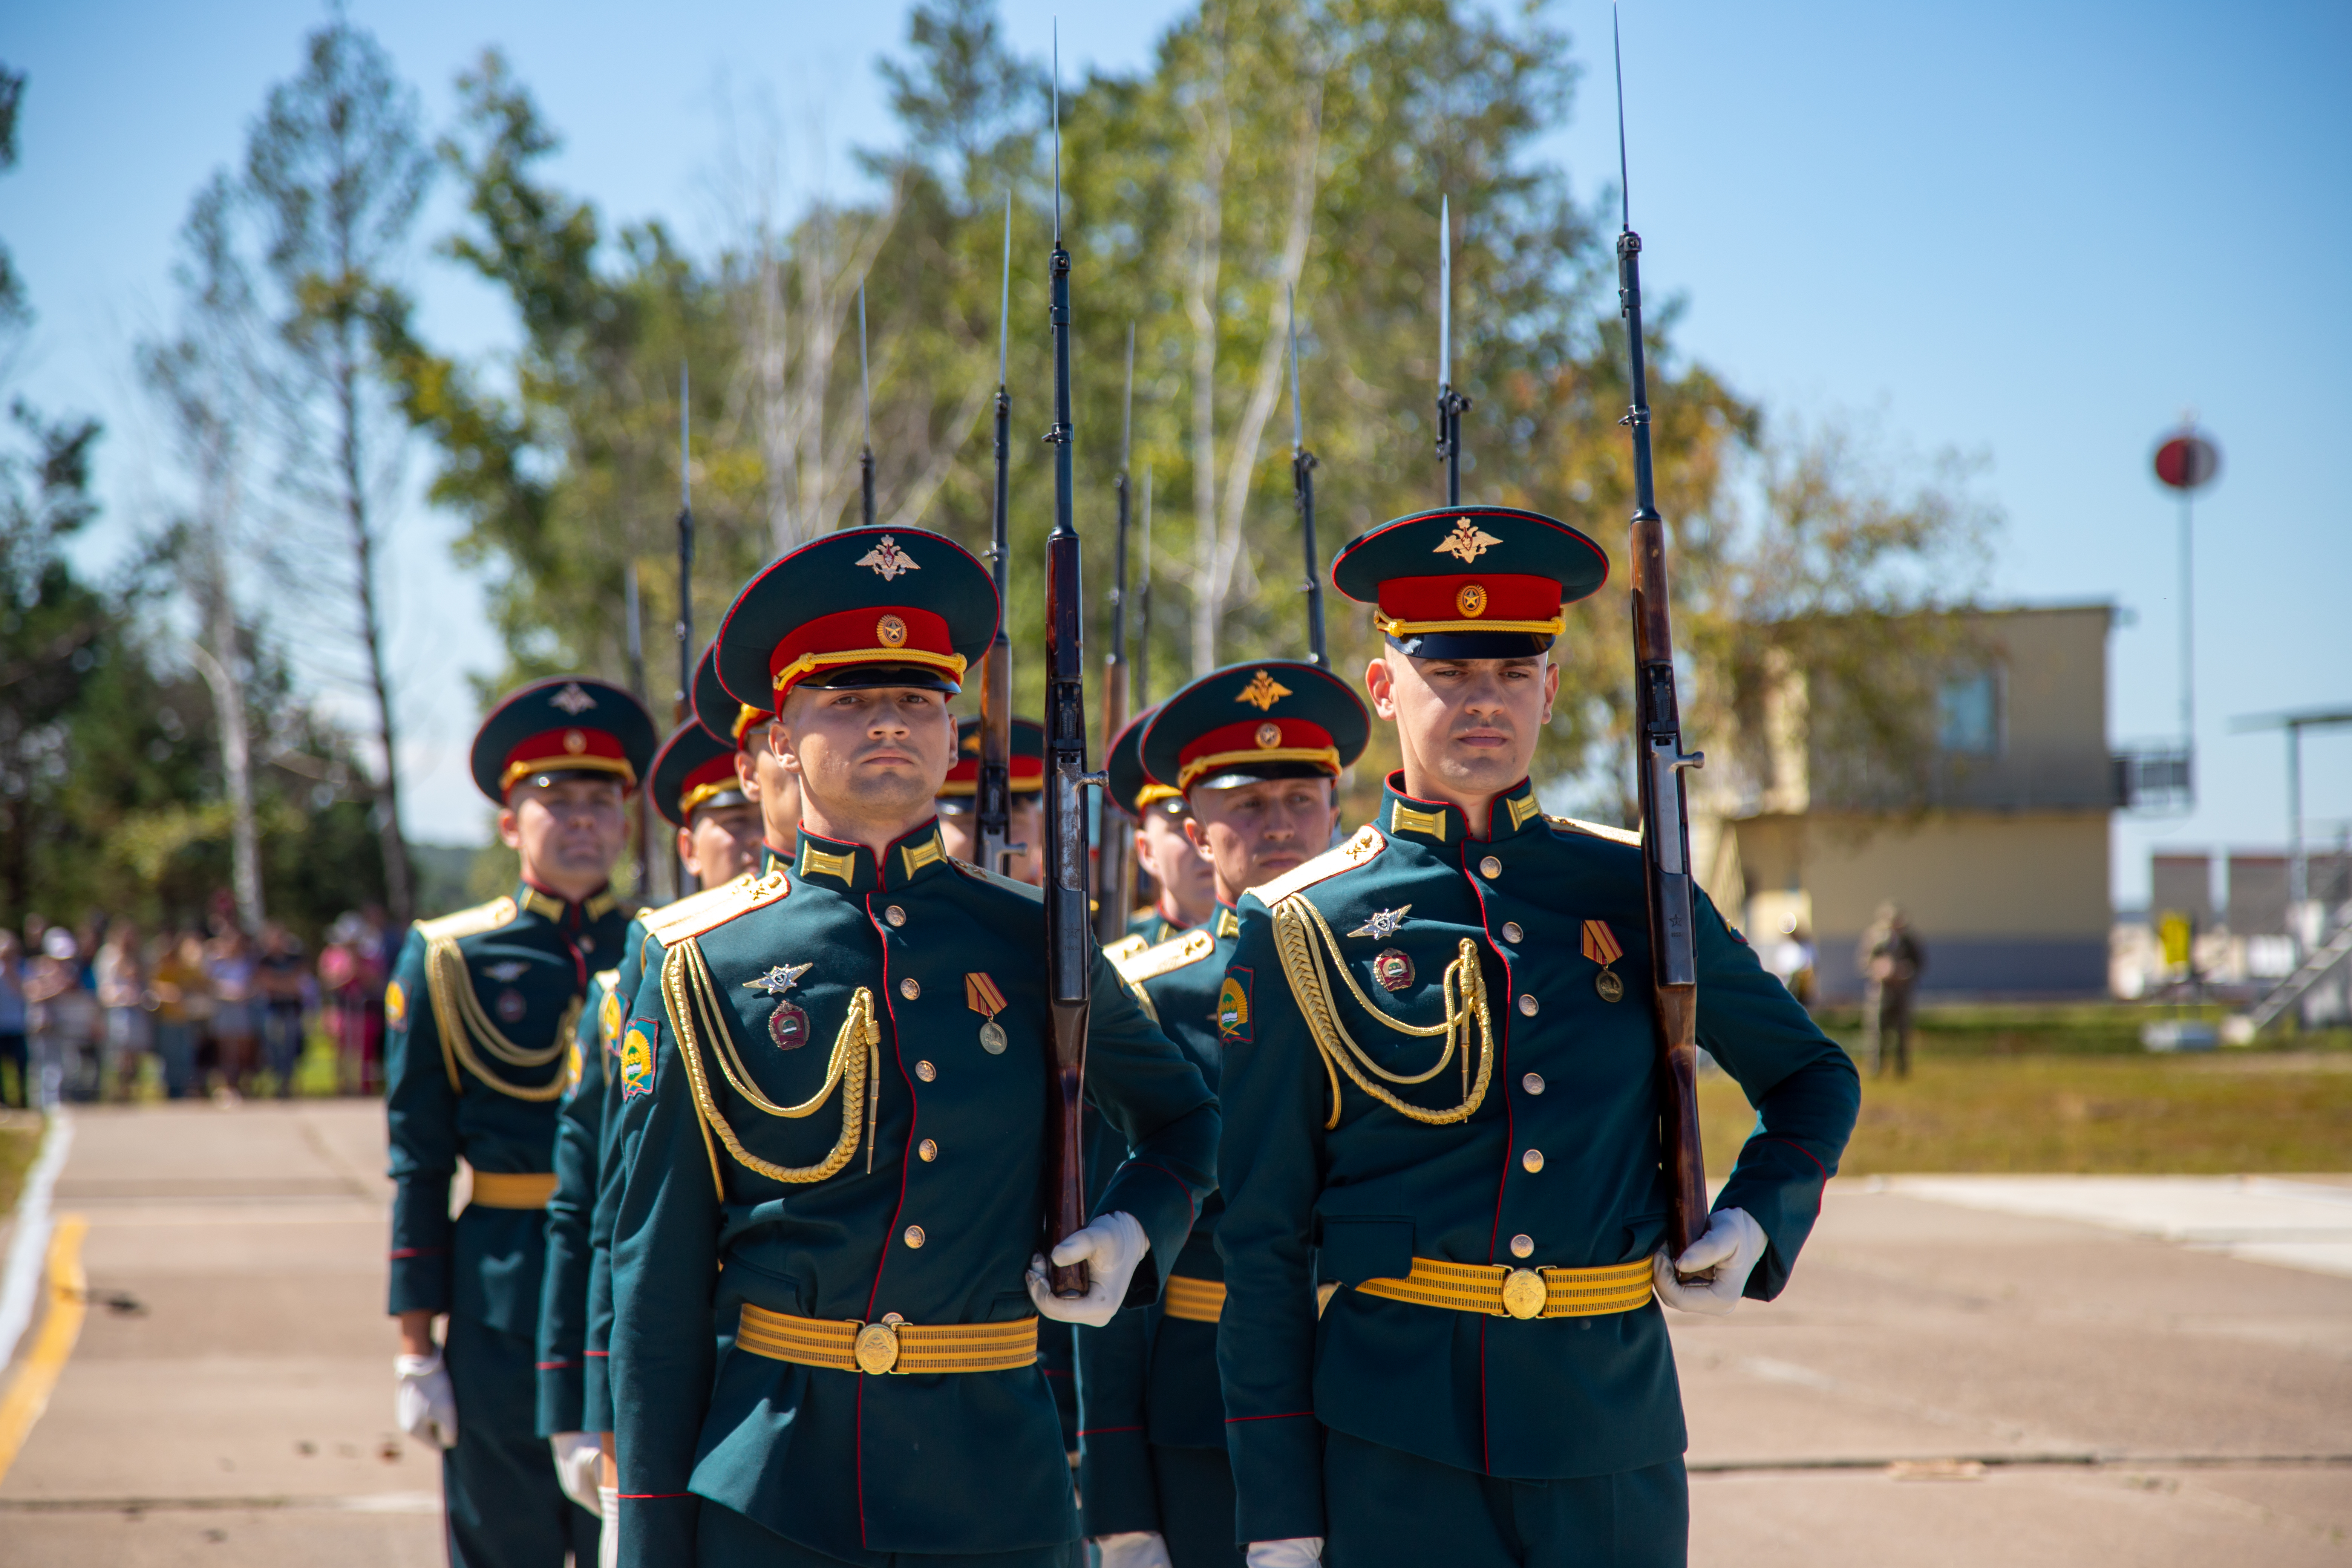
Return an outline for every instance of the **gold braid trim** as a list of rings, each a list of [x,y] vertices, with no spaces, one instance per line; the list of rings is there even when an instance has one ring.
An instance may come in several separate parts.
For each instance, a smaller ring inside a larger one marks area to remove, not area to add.
[[[661,972],[666,1007],[705,1134],[714,1130],[731,1158],[745,1168],[781,1184],[809,1184],[827,1179],[849,1163],[865,1132],[870,1170],[873,1121],[878,1111],[880,1033],[871,990],[861,986],[854,994],[831,1053],[824,1082],[812,1098],[793,1107],[776,1104],[759,1091],[734,1048],[722,1007],[697,939],[688,938],[667,952]],[[842,1089],[842,1132],[832,1151],[817,1164],[796,1168],[777,1164],[750,1153],[719,1108],[701,1057],[700,1035],[708,1031],[722,1074],[735,1092],[760,1112],[782,1118],[802,1119],[820,1110],[838,1084]],[[863,1072],[850,1071],[853,1057],[862,1047],[866,1058]]]
[[[1462,938],[1456,958],[1444,972],[1441,987],[1446,1015],[1439,1024],[1424,1026],[1402,1023],[1375,1005],[1357,984],[1328,924],[1311,902],[1296,893],[1272,906],[1276,947],[1286,976],[1330,1078],[1333,1102],[1325,1130],[1337,1128],[1340,1111],[1339,1071],[1373,1099],[1417,1122],[1442,1125],[1465,1121],[1480,1107],[1489,1086],[1494,1058],[1491,1022],[1483,973],[1475,942]],[[1411,1076],[1390,1072],[1374,1060],[1340,1024],[1325,975],[1318,940],[1362,1010],[1398,1034],[1423,1037],[1444,1036],[1446,1044],[1437,1061],[1424,1072]],[[1465,1098],[1454,1108],[1435,1111],[1412,1105],[1372,1079],[1408,1087],[1432,1079],[1452,1061],[1459,1045]],[[1472,1083],[1470,1024],[1475,1020],[1477,1031],[1475,1081]]]
[[[573,1077],[568,1064],[541,1085],[510,1083],[486,1063],[475,1048],[478,1042],[493,1056],[512,1068],[542,1068],[561,1057],[570,1045],[583,1002],[574,995],[560,1018],[551,1044],[540,1050],[517,1047],[496,1028],[479,1005],[462,951],[454,936],[428,936],[425,956],[427,988],[453,1088],[462,1092],[459,1067],[497,1092],[528,1102],[546,1102],[561,1097],[571,1085]]]

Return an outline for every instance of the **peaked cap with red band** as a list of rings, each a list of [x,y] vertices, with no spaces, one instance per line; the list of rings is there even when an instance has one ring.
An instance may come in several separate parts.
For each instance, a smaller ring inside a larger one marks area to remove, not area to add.
[[[1141,739],[1140,760],[1148,774],[1181,791],[1255,781],[1297,777],[1334,777],[1362,754],[1370,736],[1370,716],[1362,701],[1347,684],[1327,670],[1301,661],[1265,661],[1230,666],[1193,681],[1171,695],[1154,715]]]
[[[705,807],[748,805],[736,770],[734,748],[696,721],[681,726],[664,745],[653,763],[647,785],[651,802],[663,819],[681,827],[690,825],[695,812]]]
[[[1563,606],[1595,594],[1606,581],[1609,562],[1601,546],[1574,528],[1537,512],[1474,505],[1418,513],[1391,521],[1349,542],[1333,560],[1332,583],[1347,598],[1376,605],[1375,620],[1389,644],[1411,657],[1433,658],[1524,658],[1545,652],[1564,626]]]
[[[1009,789],[1014,796],[1042,793],[1045,772],[1045,748],[1043,724],[1035,720],[1014,718],[1010,727]],[[942,802],[966,800],[976,796],[981,752],[981,718],[967,715],[959,721],[958,760],[950,769],[938,796]]]
[[[721,685],[717,673],[716,642],[706,650],[696,668],[692,695],[693,714],[701,728],[736,751],[746,748],[757,729],[773,717],[772,710],[741,704]]]
[[[501,700],[485,719],[474,741],[470,759],[473,778],[485,795],[503,806],[513,785],[527,779],[592,775],[615,778],[630,788],[646,776],[658,738],[651,719],[634,695],[618,686],[591,678],[558,676],[526,685]]]
[[[1139,821],[1150,807],[1172,802],[1178,816],[1184,815],[1181,792],[1146,772],[1140,756],[1143,736],[1162,705],[1156,705],[1133,718],[1115,737],[1105,767],[1110,797],[1115,804]]]
[[[742,706],[774,711],[798,686],[844,688],[906,687],[957,693],[968,667],[985,653],[997,626],[998,600],[989,570],[953,541],[924,529],[851,529],[825,535],[773,563],[741,591],[722,623],[714,646],[718,683]]]

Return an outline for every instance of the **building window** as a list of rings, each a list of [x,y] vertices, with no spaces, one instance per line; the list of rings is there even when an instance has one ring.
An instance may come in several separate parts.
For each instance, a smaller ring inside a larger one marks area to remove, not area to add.
[[[1995,671],[1984,670],[1948,677],[1939,687],[1939,744],[1947,753],[1988,756],[2000,752],[1999,684]]]

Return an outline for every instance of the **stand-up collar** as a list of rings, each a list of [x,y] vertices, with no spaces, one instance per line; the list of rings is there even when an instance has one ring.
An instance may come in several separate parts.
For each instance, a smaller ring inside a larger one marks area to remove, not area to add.
[[[893,891],[947,868],[948,862],[934,817],[926,819],[919,826],[890,843],[877,861],[873,850],[861,844],[835,840],[801,828],[793,869],[801,883],[860,896],[877,890]]]
[[[576,904],[525,880],[519,882],[513,900],[520,911],[539,915],[564,931],[577,931],[616,909],[619,900],[607,885]]]
[[[1463,812],[1452,803],[1419,799],[1405,793],[1401,769],[1386,778],[1379,826],[1392,837],[1402,837],[1435,845],[1458,846],[1471,838]],[[1513,838],[1543,817],[1529,780],[1524,779],[1494,798],[1484,842]]]

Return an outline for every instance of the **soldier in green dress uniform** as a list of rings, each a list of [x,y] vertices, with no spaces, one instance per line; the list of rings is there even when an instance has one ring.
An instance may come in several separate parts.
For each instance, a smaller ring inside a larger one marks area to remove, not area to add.
[[[1235,907],[1244,893],[1292,870],[1328,847],[1337,819],[1335,779],[1364,752],[1370,721],[1361,700],[1338,678],[1308,663],[1268,661],[1219,669],[1178,691],[1157,711],[1140,742],[1140,762],[1152,777],[1180,781],[1191,847],[1213,870],[1217,910],[1208,924],[1118,961],[1121,974],[1145,993],[1162,1028],[1192,1056],[1213,1089],[1220,1075],[1218,995],[1241,929]],[[1222,1204],[1213,1194],[1172,1271],[1163,1301],[1077,1335],[1084,1421],[1081,1481],[1087,1532],[1097,1542],[1103,1568],[1239,1568],[1233,1487],[1214,1350],[1224,1287],[1213,1239]]]
[[[1092,1289],[1066,1301],[1045,1293],[1038,1251],[1048,1055],[1042,902],[1034,890],[949,858],[932,808],[957,747],[946,700],[992,637],[999,612],[989,573],[947,538],[904,527],[832,533],[779,561],[739,595],[719,634],[719,674],[737,697],[774,695],[776,742],[803,791],[796,853],[749,885],[703,894],[654,923],[620,1058],[624,1128],[635,1130],[614,1232],[613,1374],[623,1563],[1061,1565],[1076,1557],[1077,1524],[1053,1400],[1035,1366],[1037,1314],[1095,1324],[1157,1293],[1213,1182],[1216,1105],[1195,1067],[1152,1026],[1108,964],[1097,964],[1087,1071],[1088,1092],[1129,1157],[1108,1184],[1090,1224],[1053,1247],[1055,1263],[1088,1263]],[[713,1313],[734,1328],[723,1352],[713,1345]]]
[[[1600,587],[1606,557],[1575,530],[1530,512],[1473,506],[1403,518],[1351,542],[1333,563],[1339,592],[1373,605],[1388,646],[1366,673],[1376,712],[1395,725],[1403,760],[1376,820],[1339,847],[1244,898],[1241,936],[1222,987],[1225,1305],[1218,1333],[1228,1436],[1250,1568],[1394,1564],[1681,1564],[1686,1554],[1685,1428],[1662,1307],[1717,1312],[1782,1289],[1852,1128],[1859,1099],[1855,1071],[1704,896],[1697,915],[1698,1038],[1759,1111],[1702,1237],[1676,1260],[1663,1257],[1668,1184],[1661,1167],[1643,883],[1638,836],[1545,816],[1526,774],[1559,683],[1547,654],[1568,603]]]
[[[1153,901],[1131,912],[1125,928],[1129,938],[1141,937],[1145,946],[1156,945],[1209,921],[1215,906],[1213,875],[1184,829],[1192,816],[1183,793],[1146,772],[1141,758],[1141,738],[1160,709],[1158,705],[1134,717],[1115,738],[1105,767],[1110,796],[1138,823],[1134,848],[1139,867],[1152,880]]]
[[[579,1070],[562,1101],[554,1160],[557,1185],[547,1210],[547,1259],[538,1327],[537,1426],[550,1440],[565,1492],[601,1515],[602,1453],[611,1425],[602,1355],[589,1355],[589,1322],[610,1314],[608,1296],[600,1313],[593,1289],[593,1220],[598,1194],[606,1114],[617,1091],[607,1070],[607,1035],[616,1039],[620,963],[597,973],[577,1028]],[[689,876],[710,887],[749,873],[757,864],[762,834],[759,807],[745,795],[735,764],[736,746],[693,721],[672,735],[654,760],[645,799],[675,829],[677,855]],[[642,917],[629,923],[619,956],[623,959],[643,935]]]
[[[414,927],[386,992],[390,1169],[394,1184],[389,1309],[400,1321],[397,1411],[404,1430],[441,1448],[450,1560],[467,1568],[558,1568],[568,1553],[589,1562],[597,1538],[597,1518],[567,1499],[535,1421],[534,1360],[560,1100],[580,1069],[574,1029],[593,973],[618,957],[625,918],[607,883],[625,836],[625,800],[649,763],[656,732],[642,707],[622,689],[584,678],[552,678],[511,693],[486,719],[471,750],[475,781],[499,806],[499,833],[520,859],[520,883],[509,897]],[[472,1172],[468,1205],[454,1223],[449,1217],[449,1187],[460,1158]],[[436,1346],[432,1324],[446,1313],[448,1326]]]
[[[1043,857],[1041,805],[1045,773],[1044,728],[1036,719],[1014,718],[1010,726],[1008,845],[1022,847],[1008,858],[1008,873],[1016,880],[1041,886]],[[975,811],[982,742],[982,720],[969,714],[958,721],[958,752],[938,800],[939,824],[943,843],[951,858],[977,864],[981,858]]]

